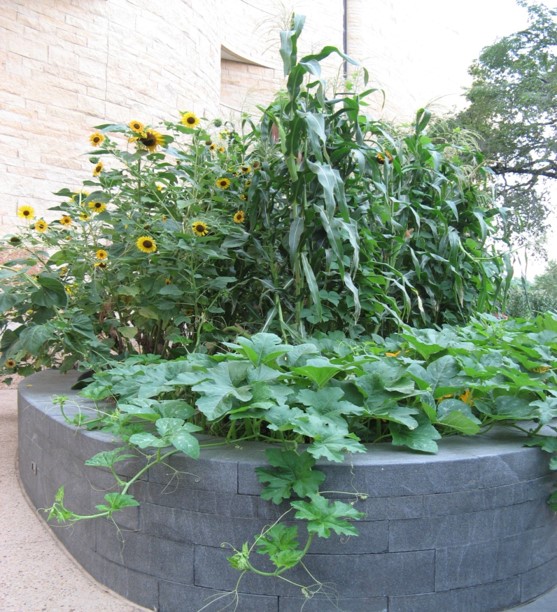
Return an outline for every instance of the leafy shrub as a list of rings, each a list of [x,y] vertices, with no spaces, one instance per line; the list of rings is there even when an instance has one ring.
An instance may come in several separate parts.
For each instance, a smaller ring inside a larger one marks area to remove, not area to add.
[[[473,435],[501,422],[530,434],[530,442],[552,453],[556,446],[540,432],[556,415],[557,318],[548,315],[531,320],[503,321],[479,313],[494,310],[509,278],[507,261],[489,246],[495,216],[481,155],[461,136],[453,140],[427,136],[429,113],[421,108],[410,130],[395,129],[364,114],[367,97],[375,91],[328,93],[318,63],[333,53],[351,62],[333,46],[298,60],[296,49],[304,18],[294,17],[291,30],[283,33],[281,51],[288,83],[257,123],[245,117],[240,128],[199,119],[190,111],[156,129],[133,120],[127,125],[102,125],[91,135],[93,176],[80,190],[61,189],[58,220],[35,219],[32,207],[19,208],[27,226],[5,243],[25,254],[1,266],[1,349],[3,369],[24,374],[43,366],[91,366],[96,372],[84,395],[101,403],[92,419],[81,416],[74,424],[113,432],[127,445],[92,457],[87,464],[111,470],[117,491],[107,493],[97,512],[83,517],[66,508],[61,487],[48,515],[62,522],[111,516],[122,508],[137,505],[130,488],[150,468],[180,451],[196,459],[206,443],[195,434],[201,430],[219,437],[212,445],[253,439],[282,443],[266,451],[270,466],[257,470],[265,499],[277,504],[288,500],[294,518],[306,520],[307,541],[298,545],[297,530],[279,520],[228,558],[237,570],[281,578],[285,571],[301,563],[314,537],[357,534],[351,521],[362,517],[352,504],[324,497],[320,488],[325,475],[315,468],[316,460],[342,461],[347,453],[364,452],[366,442],[386,441],[422,452],[436,452],[440,435]],[[144,465],[129,479],[120,479],[113,466],[138,452],[143,455]],[[259,570],[249,557],[252,550],[267,555],[273,570]]]
[[[557,262],[550,261],[545,271],[536,277],[531,284],[524,278],[519,281],[514,281],[509,289],[506,307],[506,311],[509,316],[518,317],[526,317],[535,316],[550,311],[557,312]]]
[[[364,114],[367,98],[374,90],[328,95],[318,62],[334,53],[345,56],[333,47],[297,60],[296,46],[304,20],[296,16],[292,30],[284,34],[282,51],[288,86],[264,112],[258,124],[246,118],[239,130],[220,121],[201,121],[191,112],[182,113],[180,120],[154,128],[134,119],[127,125],[101,124],[91,136],[92,177],[79,189],[61,189],[56,195],[63,200],[52,209],[59,217],[51,222],[25,205],[19,211],[25,222],[21,232],[5,239],[5,247],[17,247],[24,255],[2,265],[0,352],[4,371],[25,374],[45,366],[98,368],[131,354],[156,354],[170,359],[199,351],[212,352],[219,341],[230,341],[239,333],[273,332],[295,343],[319,332],[338,330],[355,338],[364,333],[390,333],[405,323],[423,327],[465,321],[474,313],[491,309],[501,292],[505,275],[504,259],[487,247],[497,209],[492,208],[481,156],[466,144],[427,137],[428,111],[419,110],[412,130],[397,130]]]

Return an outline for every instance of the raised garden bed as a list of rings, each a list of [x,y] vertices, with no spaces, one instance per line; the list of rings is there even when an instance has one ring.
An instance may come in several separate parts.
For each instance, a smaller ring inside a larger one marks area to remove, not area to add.
[[[536,448],[521,447],[520,436],[500,431],[471,439],[456,437],[441,440],[438,455],[412,453],[385,445],[372,445],[368,454],[354,456],[350,463],[320,466],[328,474],[325,489],[362,492],[370,496],[356,505],[367,517],[357,525],[361,537],[317,540],[305,562],[314,576],[326,584],[328,597],[318,595],[304,605],[304,612],[342,609],[349,612],[450,610],[454,612],[502,610],[536,598],[557,584],[557,515],[545,504],[556,475],[549,471],[547,455]],[[156,467],[133,489],[140,506],[116,515],[120,532],[109,521],[84,521],[68,527],[51,526],[68,551],[97,580],[136,603],[165,612],[200,610],[210,597],[234,589],[239,574],[226,562],[231,550],[221,546],[224,541],[238,547],[279,515],[281,509],[260,499],[254,467],[265,464],[264,444],[252,444],[237,448],[204,450],[200,460],[173,457],[168,468]],[[110,435],[80,430],[66,424],[52,398],[56,395],[67,395],[66,412],[70,415],[91,406],[70,389],[76,375],[45,371],[29,377],[19,386],[19,467],[24,487],[36,508],[50,507],[59,486],[65,485],[67,506],[88,515],[113,481],[101,470],[84,466],[85,459],[117,445]],[[246,576],[240,584],[239,611],[299,611],[305,602],[300,590],[282,581]],[[133,461],[121,464],[123,473],[133,473]],[[228,599],[206,609],[221,609]]]

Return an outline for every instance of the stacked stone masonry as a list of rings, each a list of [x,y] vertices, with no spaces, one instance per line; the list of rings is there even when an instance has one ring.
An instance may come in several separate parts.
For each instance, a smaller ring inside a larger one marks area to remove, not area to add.
[[[208,118],[235,119],[241,111],[259,114],[257,105],[268,103],[285,83],[279,53],[279,31],[287,26],[290,9],[307,18],[299,49],[300,55],[316,52],[328,44],[346,50],[370,70],[373,85],[387,88],[386,106],[379,92],[368,111],[390,119],[409,120],[424,102],[396,69],[404,63],[391,58],[404,39],[397,32],[405,17],[393,0],[378,4],[360,0],[292,0],[287,6],[280,0],[249,2],[242,0],[173,0],[158,3],[147,0],[58,0],[3,0],[0,15],[0,151],[0,236],[18,228],[17,206],[31,204],[39,216],[49,220],[57,215],[47,210],[61,201],[52,194],[63,188],[80,189],[82,181],[91,177],[88,137],[96,124],[138,121],[153,125],[179,116],[179,112],[189,110]],[[343,68],[337,56],[325,61],[322,75],[337,84],[342,82]],[[224,60],[222,48],[233,50],[239,61]]]
[[[358,525],[360,537],[317,540],[306,560],[308,569],[329,587],[326,598],[324,593],[305,603],[304,611],[395,612],[429,612],[435,609],[456,612],[480,612],[506,609],[537,597],[557,583],[557,519],[545,502],[555,480],[548,469],[547,456],[535,448],[521,448],[519,439],[499,434],[473,441],[455,437],[443,441],[438,456],[424,456],[382,445],[371,448],[368,455],[354,457],[351,464],[321,466],[327,475],[326,489],[362,492],[370,496],[356,506],[367,515]],[[141,504],[116,517],[119,529],[107,521],[82,522],[69,527],[51,526],[59,539],[92,576],[128,599],[163,612],[196,612],[212,598],[233,590],[239,574],[225,560],[231,550],[222,546],[225,541],[239,548],[286,509],[261,500],[254,467],[264,464],[264,445],[206,450],[199,461],[175,458],[169,467],[155,467],[132,491]],[[36,374],[19,386],[19,467],[24,486],[36,508],[49,507],[59,486],[65,485],[67,507],[87,515],[112,484],[104,471],[84,466],[84,461],[98,452],[116,447],[107,434],[79,431],[65,423],[51,397],[60,393],[70,397],[66,408],[70,415],[87,408],[87,403],[69,389],[76,377],[50,372]],[[285,582],[247,575],[240,583],[240,608],[244,612],[299,611],[304,603],[300,590]],[[134,460],[119,465],[122,476],[133,474],[139,463]],[[294,573],[294,579],[308,580],[302,573]]]

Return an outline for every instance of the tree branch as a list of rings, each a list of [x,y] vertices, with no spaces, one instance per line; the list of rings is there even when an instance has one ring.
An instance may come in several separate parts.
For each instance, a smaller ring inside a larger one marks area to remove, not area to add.
[[[499,163],[495,163],[494,165],[490,166],[492,171],[496,174],[500,175],[509,174],[514,174],[529,175],[537,177],[543,177],[553,179],[557,179],[557,169],[552,167],[541,168],[539,169],[516,166],[509,166]]]

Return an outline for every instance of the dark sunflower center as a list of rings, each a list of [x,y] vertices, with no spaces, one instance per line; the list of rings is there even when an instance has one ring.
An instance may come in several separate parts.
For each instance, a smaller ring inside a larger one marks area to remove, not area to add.
[[[195,118],[193,117],[188,117],[186,121],[187,121],[188,124],[195,124]]]
[[[153,247],[153,245],[152,241],[148,240],[144,240],[143,243],[144,248],[149,249]]]
[[[140,142],[147,147],[151,147],[156,145],[157,143],[156,137],[152,134],[148,132],[145,137],[140,139]]]
[[[28,216],[30,215],[30,211],[26,210],[24,212],[23,210],[23,214],[24,216]]]

